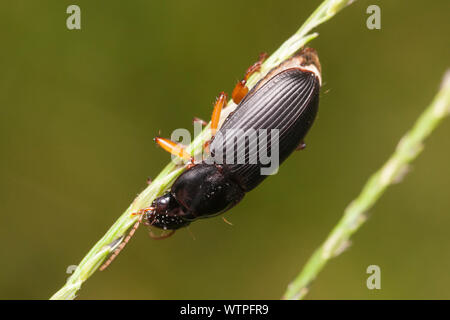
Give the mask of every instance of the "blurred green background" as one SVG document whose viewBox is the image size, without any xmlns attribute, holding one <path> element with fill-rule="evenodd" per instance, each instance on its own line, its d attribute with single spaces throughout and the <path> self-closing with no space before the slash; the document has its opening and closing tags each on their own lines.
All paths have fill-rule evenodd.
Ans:
<svg viewBox="0 0 450 320">
<path fill-rule="evenodd" d="M 0 16 L 0 131 L 1 161 L 0 206 L 1 213 L 0 298 L 47 299 L 65 283 L 67 266 L 76 265 L 146 184 L 147 176 L 155 176 L 171 158 L 151 141 L 155 135 L 169 136 L 175 128 L 191 128 L 192 116 L 209 119 L 213 101 L 221 89 L 229 92 L 261 51 L 272 52 L 299 27 L 320 2 L 303 0 L 259 1 L 17 1 L 2 1 Z M 167 241 L 151 241 L 143 228 L 107 271 L 95 274 L 80 290 L 80 299 L 218 299 L 278 299 L 295 275 L 338 220 L 347 204 L 356 196 L 369 175 L 382 165 L 403 135 L 434 96 L 449 61 L 450 1 L 374 1 L 358 1 L 318 29 L 321 36 L 309 44 L 319 51 L 324 77 L 319 116 L 307 139 L 307 149 L 290 157 L 277 175 L 270 178 L 225 216 L 235 225 L 226 225 L 220 217 L 193 223 L 194 241 L 185 228 Z M 368 223 L 355 235 L 351 248 L 329 264 L 314 284 L 308 298 L 339 299 L 450 298 L 450 121 L 445 121 L 432 136 L 405 181 L 391 188 L 371 211 Z M 69 31 L 66 27 L 66 7 L 72 3 L 81 6 L 82 30 Z M 381 290 L 370 291 L 366 287 L 366 268 L 373 263 L 381 267 Z M 381 6 L 381 30 L 366 29 L 366 7 L 373 3 Z"/>
</svg>

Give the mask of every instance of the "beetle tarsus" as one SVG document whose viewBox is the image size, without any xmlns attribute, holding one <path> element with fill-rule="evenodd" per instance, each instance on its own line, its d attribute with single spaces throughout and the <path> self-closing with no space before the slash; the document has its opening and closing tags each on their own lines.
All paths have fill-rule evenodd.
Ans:
<svg viewBox="0 0 450 320">
<path fill-rule="evenodd" d="M 243 79 L 237 83 L 232 93 L 232 98 L 234 102 L 234 103 L 239 104 L 246 95 L 247 94 L 249 90 L 246 84 L 250 76 L 255 73 L 260 71 L 261 67 L 262 64 L 267 57 L 267 53 L 264 52 L 259 55 L 259 57 L 258 61 L 248 68 Z"/>
<path fill-rule="evenodd" d="M 194 117 L 192 121 L 194 123 L 196 123 L 197 122 L 202 124 L 202 126 L 206 126 L 207 124 L 207 122 L 200 118 L 196 117 Z"/>
<path fill-rule="evenodd" d="M 149 231 L 149 235 L 152 239 L 156 240 L 160 240 L 165 239 L 171 236 L 175 233 L 176 230 L 171 230 L 168 232 L 164 234 L 164 233 L 160 235 L 157 235 L 150 230 Z"/>
<path fill-rule="evenodd" d="M 232 225 L 234 224 L 229 221 L 224 217 L 222 217 L 223 221 L 227 224 L 231 226 L 234 226 Z"/>
</svg>

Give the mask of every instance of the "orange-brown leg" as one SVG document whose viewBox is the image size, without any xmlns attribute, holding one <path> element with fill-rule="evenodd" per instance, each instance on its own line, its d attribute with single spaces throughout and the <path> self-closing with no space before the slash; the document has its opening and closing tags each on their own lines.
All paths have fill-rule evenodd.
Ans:
<svg viewBox="0 0 450 320">
<path fill-rule="evenodd" d="M 211 118 L 211 128 L 210 126 L 211 134 L 211 138 L 212 136 L 213 138 L 217 131 L 220 120 L 220 116 L 222 111 L 226 106 L 228 98 L 227 94 L 225 92 L 221 92 L 217 98 L 215 102 Z M 203 149 L 207 152 L 205 153 L 209 153 L 209 145 L 211 141 L 210 139 L 203 144 Z"/>
<path fill-rule="evenodd" d="M 306 148 L 306 145 L 304 141 L 302 140 L 298 146 L 297 146 L 295 150 L 298 151 L 302 150 Z"/>
<path fill-rule="evenodd" d="M 142 209 L 137 212 L 130 214 L 133 215 L 140 215 L 139 219 L 138 220 L 133 226 L 128 234 L 125 238 L 120 244 L 114 251 L 113 253 L 108 259 L 99 269 L 101 271 L 105 270 L 113 261 L 126 245 L 128 243 L 135 233 L 139 226 L 141 224 L 145 213 L 149 211 L 153 211 L 155 209 L 152 207 L 148 207 Z"/>
<path fill-rule="evenodd" d="M 234 103 L 239 104 L 240 102 L 245 96 L 248 92 L 248 88 L 246 85 L 247 81 L 251 75 L 260 70 L 262 64 L 267 57 L 267 53 L 261 53 L 258 61 L 248 68 L 243 79 L 241 81 L 237 83 L 232 93 L 232 98 L 234 102 Z"/>
<path fill-rule="evenodd" d="M 163 138 L 159 137 L 155 137 L 155 142 L 165 150 L 170 153 L 180 158 L 185 160 L 190 161 L 192 160 L 192 156 L 186 151 L 184 147 L 179 144 L 168 139 Z"/>
<path fill-rule="evenodd" d="M 194 123 L 198 122 L 199 123 L 203 126 L 206 126 L 207 124 L 207 122 L 197 117 L 194 117 L 192 121 Z"/>
<path fill-rule="evenodd" d="M 226 106 L 228 97 L 226 93 L 222 92 L 221 92 L 214 105 L 213 111 L 211 119 L 211 136 L 214 136 L 216 133 L 220 119 L 220 116 L 223 108 Z"/>
</svg>

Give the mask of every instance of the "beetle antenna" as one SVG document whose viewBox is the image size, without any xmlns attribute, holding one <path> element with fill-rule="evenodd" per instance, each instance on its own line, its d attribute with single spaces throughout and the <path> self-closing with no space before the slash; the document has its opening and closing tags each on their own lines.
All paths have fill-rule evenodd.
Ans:
<svg viewBox="0 0 450 320">
<path fill-rule="evenodd" d="M 158 235 L 154 233 L 150 230 L 149 231 L 149 235 L 152 239 L 156 240 L 160 240 L 165 239 L 171 236 L 175 233 L 176 230 L 170 230 L 169 232 Z"/>
<path fill-rule="evenodd" d="M 148 211 L 151 208 L 140 209 L 137 213 L 133 213 L 132 215 L 137 215 L 139 214 L 140 216 L 138 220 L 133 226 L 128 234 L 125 238 L 120 244 L 114 251 L 113 253 L 108 259 L 99 269 L 101 271 L 105 270 L 114 260 L 130 240 L 133 236 L 141 223 L 144 216 L 144 213 Z"/>
</svg>

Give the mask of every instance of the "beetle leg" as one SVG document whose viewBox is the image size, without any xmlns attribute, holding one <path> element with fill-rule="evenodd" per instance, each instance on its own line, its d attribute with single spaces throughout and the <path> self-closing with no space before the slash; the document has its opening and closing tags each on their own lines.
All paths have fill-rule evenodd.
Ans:
<svg viewBox="0 0 450 320">
<path fill-rule="evenodd" d="M 298 146 L 297 146 L 295 150 L 298 151 L 302 150 L 306 148 L 306 143 L 302 140 Z"/>
<path fill-rule="evenodd" d="M 211 141 L 212 140 L 210 140 L 206 141 L 203 145 L 203 148 L 208 155 L 210 150 L 209 149 L 209 148 Z"/>
<path fill-rule="evenodd" d="M 234 102 L 234 103 L 239 104 L 241 100 L 245 97 L 249 90 L 247 86 L 246 85 L 247 81 L 251 75 L 260 70 L 262 64 L 267 57 L 267 53 L 261 53 L 258 61 L 248 68 L 243 79 L 237 83 L 232 93 L 232 98 Z"/>
<path fill-rule="evenodd" d="M 223 221 L 228 224 L 228 225 L 233 226 L 233 225 L 234 224 L 229 221 L 224 217 L 222 217 Z"/>
<path fill-rule="evenodd" d="M 138 220 L 133 226 L 128 234 L 120 244 L 114 251 L 112 254 L 105 263 L 103 263 L 99 269 L 101 271 L 105 270 L 113 261 L 131 239 L 142 222 L 145 213 L 149 211 L 153 211 L 155 209 L 152 207 L 148 207 L 142 209 L 137 212 L 130 214 L 133 215 L 140 215 L 139 219 Z"/>
<path fill-rule="evenodd" d="M 192 161 L 192 156 L 186 151 L 184 147 L 179 144 L 172 141 L 171 140 L 159 137 L 157 137 L 153 140 L 160 146 L 165 150 L 173 155 L 177 156 L 182 159 L 184 159 L 188 161 Z"/>
<path fill-rule="evenodd" d="M 226 105 L 227 103 L 227 94 L 223 92 L 221 92 L 214 105 L 213 111 L 211 119 L 211 136 L 214 136 L 217 130 L 219 123 L 222 110 Z"/>
<path fill-rule="evenodd" d="M 133 216 L 139 215 L 142 216 L 146 213 L 153 211 L 155 208 L 156 207 L 150 206 L 139 210 L 139 211 L 131 213 L 132 217 Z"/>
</svg>

